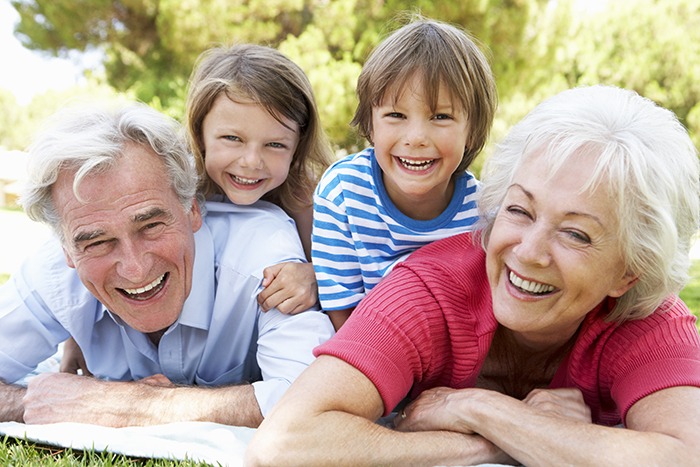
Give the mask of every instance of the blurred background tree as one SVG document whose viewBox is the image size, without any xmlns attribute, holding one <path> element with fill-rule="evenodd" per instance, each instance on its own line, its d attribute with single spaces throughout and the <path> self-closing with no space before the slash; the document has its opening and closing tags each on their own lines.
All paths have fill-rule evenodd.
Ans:
<svg viewBox="0 0 700 467">
<path fill-rule="evenodd" d="M 349 126 L 356 103 L 354 87 L 365 58 L 382 37 L 405 21 L 407 14 L 416 13 L 463 26 L 476 37 L 490 57 L 498 85 L 500 104 L 491 140 L 499 140 L 508 128 L 541 100 L 565 88 L 583 84 L 604 83 L 630 88 L 673 110 L 690 131 L 697 145 L 700 141 L 700 0 L 691 0 L 459 0 L 11 0 L 21 19 L 15 32 L 25 47 L 61 56 L 71 53 L 100 50 L 104 71 L 88 72 L 95 87 L 92 91 L 108 89 L 143 101 L 179 119 L 183 117 L 187 82 L 195 58 L 212 45 L 251 42 L 274 46 L 298 63 L 306 71 L 315 90 L 323 123 L 337 150 L 353 151 L 365 144 Z M 0 145 L 11 149 L 26 146 L 29 130 L 61 100 L 41 95 L 26 107 L 17 106 L 10 95 L 0 92 L 0 107 L 3 111 Z M 472 168 L 478 175 L 483 159 L 478 159 Z"/>
</svg>

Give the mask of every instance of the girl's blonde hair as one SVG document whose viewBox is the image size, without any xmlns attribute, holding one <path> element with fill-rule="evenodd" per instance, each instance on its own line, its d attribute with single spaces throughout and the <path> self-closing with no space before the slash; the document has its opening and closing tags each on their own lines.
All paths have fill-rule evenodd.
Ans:
<svg viewBox="0 0 700 467">
<path fill-rule="evenodd" d="M 297 211 L 312 204 L 312 194 L 318 180 L 331 161 L 331 149 L 321 125 L 312 88 L 303 70 L 275 48 L 251 44 L 241 44 L 228 47 L 215 47 L 202 53 L 198 58 L 190 78 L 186 106 L 186 124 L 187 136 L 194 155 L 203 193 L 207 197 L 224 192 L 206 175 L 205 162 L 206 155 L 202 131 L 203 122 L 218 97 L 223 93 L 232 100 L 242 99 L 250 100 L 263 107 L 278 121 L 283 117 L 293 121 L 299 126 L 299 143 L 293 156 L 287 178 L 283 184 L 267 193 L 263 198 L 280 206 L 288 213 Z"/>
</svg>

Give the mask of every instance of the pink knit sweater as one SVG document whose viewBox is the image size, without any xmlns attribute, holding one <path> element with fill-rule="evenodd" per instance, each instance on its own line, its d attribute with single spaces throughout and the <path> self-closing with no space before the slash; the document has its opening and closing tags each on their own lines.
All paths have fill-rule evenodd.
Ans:
<svg viewBox="0 0 700 467">
<path fill-rule="evenodd" d="M 315 350 L 316 355 L 332 355 L 349 363 L 364 373 L 375 384 L 383 399 L 386 415 L 408 394 L 414 396 L 427 389 L 438 386 L 457 388 L 473 387 L 486 356 L 497 326 L 491 307 L 491 297 L 485 270 L 485 255 L 480 246 L 474 244 L 471 233 L 465 233 L 424 246 L 401 264 L 362 301 L 336 336 Z M 674 296 L 668 298 L 654 314 L 642 320 L 628 321 L 621 325 L 605 322 L 604 318 L 614 304 L 614 300 L 606 300 L 586 317 L 573 347 L 558 369 L 549 388 L 574 387 L 580 388 L 596 424 L 617 425 L 636 401 L 660 389 L 683 385 L 700 386 L 700 338 L 694 324 L 695 320 L 681 300 Z"/>
</svg>

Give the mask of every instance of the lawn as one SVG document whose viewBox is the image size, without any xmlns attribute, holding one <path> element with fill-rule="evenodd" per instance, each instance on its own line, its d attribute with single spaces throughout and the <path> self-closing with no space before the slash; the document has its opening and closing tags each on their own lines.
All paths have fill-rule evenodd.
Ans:
<svg viewBox="0 0 700 467">
<path fill-rule="evenodd" d="M 190 467 L 211 465 L 204 463 L 200 463 L 192 461 L 171 461 L 159 459 L 148 459 L 132 458 L 110 453 L 102 453 L 75 451 L 70 449 L 42 446 L 20 440 L 0 437 L 0 466 L 19 466 L 42 467 L 47 466 L 66 467 L 89 466 L 116 467 L 160 467 L 181 466 Z"/>
<path fill-rule="evenodd" d="M 693 313 L 700 319 L 700 260 L 695 260 L 691 266 L 690 275 L 691 279 L 684 289 L 681 291 L 680 295 Z M 700 322 L 698 324 L 698 329 L 700 329 Z"/>
</svg>

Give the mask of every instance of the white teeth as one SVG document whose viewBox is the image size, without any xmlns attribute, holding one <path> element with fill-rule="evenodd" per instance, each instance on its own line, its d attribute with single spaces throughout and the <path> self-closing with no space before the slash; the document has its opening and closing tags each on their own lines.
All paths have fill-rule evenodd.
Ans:
<svg viewBox="0 0 700 467">
<path fill-rule="evenodd" d="M 231 175 L 231 176 L 237 183 L 245 185 L 253 185 L 259 182 L 260 182 L 261 179 L 253 179 L 243 178 L 235 175 Z"/>
<path fill-rule="evenodd" d="M 432 165 L 435 161 L 435 159 L 425 160 L 419 161 L 411 160 L 399 157 L 398 158 L 403 166 L 410 170 L 417 171 L 425 170 Z"/>
<path fill-rule="evenodd" d="M 135 289 L 122 289 L 127 293 L 131 295 L 141 294 L 150 290 L 159 285 L 163 281 L 165 274 L 155 280 L 151 283 L 143 287 Z"/>
<path fill-rule="evenodd" d="M 536 282 L 532 281 L 524 280 L 519 277 L 511 271 L 509 275 L 510 282 L 515 286 L 521 289 L 526 292 L 534 294 L 542 294 L 552 292 L 555 288 L 554 286 Z"/>
</svg>

